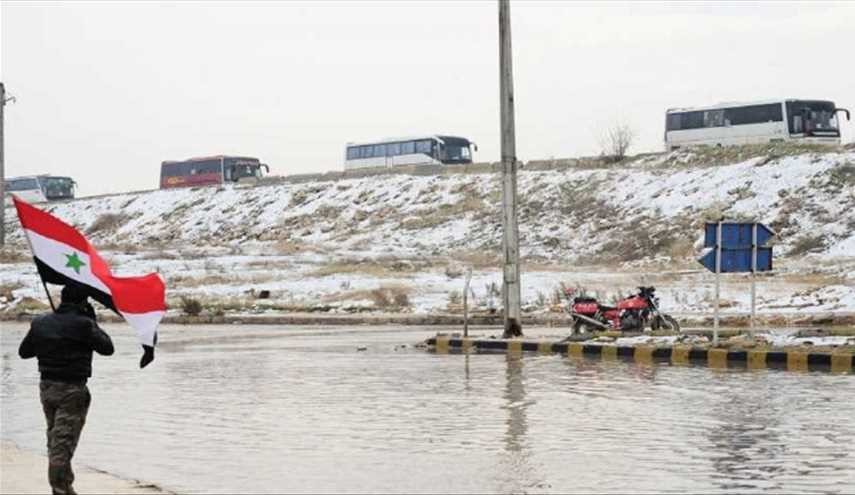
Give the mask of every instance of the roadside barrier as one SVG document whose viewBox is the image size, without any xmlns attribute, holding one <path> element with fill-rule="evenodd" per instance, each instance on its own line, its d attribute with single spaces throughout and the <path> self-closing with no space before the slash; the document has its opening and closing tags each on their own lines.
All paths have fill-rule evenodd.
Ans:
<svg viewBox="0 0 855 495">
<path fill-rule="evenodd" d="M 813 371 L 852 372 L 855 367 L 855 354 L 848 352 L 806 352 L 802 350 L 769 350 L 704 348 L 685 345 L 665 346 L 640 345 L 626 346 L 589 344 L 574 342 L 529 341 L 514 339 L 479 339 L 438 336 L 427 339 L 426 344 L 437 353 L 468 352 L 502 352 L 516 354 L 526 352 L 545 354 L 559 354 L 570 357 L 599 357 L 604 360 L 622 359 L 651 364 L 657 363 L 679 365 L 704 364 L 712 368 L 761 369 L 780 369 L 792 371 Z"/>
</svg>

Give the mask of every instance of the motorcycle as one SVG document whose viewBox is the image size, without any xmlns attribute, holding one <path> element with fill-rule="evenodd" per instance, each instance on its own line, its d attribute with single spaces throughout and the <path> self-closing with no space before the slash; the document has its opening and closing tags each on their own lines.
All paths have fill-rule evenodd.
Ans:
<svg viewBox="0 0 855 495">
<path fill-rule="evenodd" d="M 648 325 L 653 331 L 662 329 L 679 332 L 680 327 L 676 319 L 669 315 L 661 312 L 659 308 L 659 298 L 654 295 L 655 287 L 639 287 L 638 293 L 618 301 L 617 306 L 610 306 L 602 304 L 594 297 L 578 296 L 574 297 L 575 292 L 572 288 L 565 291 L 565 295 L 570 302 L 569 311 L 573 320 L 573 334 L 585 333 L 595 330 L 615 330 L 625 332 L 643 332 Z"/>
</svg>

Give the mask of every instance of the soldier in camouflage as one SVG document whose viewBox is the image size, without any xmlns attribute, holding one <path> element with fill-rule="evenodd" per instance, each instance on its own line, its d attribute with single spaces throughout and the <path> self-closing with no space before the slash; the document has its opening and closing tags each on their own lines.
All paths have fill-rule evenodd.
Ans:
<svg viewBox="0 0 855 495">
<path fill-rule="evenodd" d="M 61 304 L 55 312 L 39 316 L 33 320 L 30 330 L 20 345 L 19 354 L 24 359 L 37 357 L 41 376 L 40 397 L 47 424 L 47 442 L 49 462 L 48 477 L 53 494 L 74 494 L 71 461 L 85 422 L 91 399 L 86 382 L 91 375 L 92 351 L 109 356 L 115 351 L 111 339 L 96 323 L 94 311 L 87 301 L 87 292 L 78 285 L 68 285 L 63 288 Z"/>
</svg>

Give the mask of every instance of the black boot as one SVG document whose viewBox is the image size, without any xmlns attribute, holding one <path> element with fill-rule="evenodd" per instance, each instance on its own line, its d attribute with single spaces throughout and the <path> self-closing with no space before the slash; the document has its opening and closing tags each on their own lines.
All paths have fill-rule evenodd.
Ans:
<svg viewBox="0 0 855 495">
<path fill-rule="evenodd" d="M 68 486 L 66 479 L 66 473 L 67 467 L 64 465 L 49 463 L 48 475 L 53 495 L 69 495 Z"/>
</svg>

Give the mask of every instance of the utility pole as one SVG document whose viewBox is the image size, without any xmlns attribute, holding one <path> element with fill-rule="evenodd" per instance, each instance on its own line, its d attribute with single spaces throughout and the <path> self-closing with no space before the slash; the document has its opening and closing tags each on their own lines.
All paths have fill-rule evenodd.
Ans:
<svg viewBox="0 0 855 495">
<path fill-rule="evenodd" d="M 4 83 L 0 82 L 0 201 L 3 205 L 0 205 L 0 247 L 5 246 L 5 178 L 4 155 L 4 108 L 6 103 L 14 100 L 13 96 L 7 100 Z"/>
<path fill-rule="evenodd" d="M 510 12 L 510 0 L 498 0 L 499 14 L 500 87 L 502 180 L 503 190 L 502 202 L 503 216 L 503 291 L 504 315 L 504 339 L 522 335 L 520 301 L 520 282 L 519 243 L 517 213 L 517 160 L 515 148 L 515 132 Z"/>
</svg>

